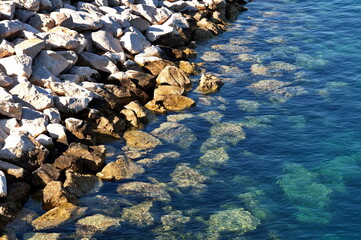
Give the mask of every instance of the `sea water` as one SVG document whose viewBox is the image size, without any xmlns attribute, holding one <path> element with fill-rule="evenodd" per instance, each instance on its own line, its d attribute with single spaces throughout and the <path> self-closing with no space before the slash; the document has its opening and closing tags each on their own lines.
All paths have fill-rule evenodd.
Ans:
<svg viewBox="0 0 361 240">
<path fill-rule="evenodd" d="M 258 0 L 247 4 L 249 10 L 241 14 L 226 32 L 207 42 L 198 45 L 196 63 L 202 63 L 203 72 L 217 75 L 225 84 L 217 93 L 206 95 L 193 91 L 188 95 L 197 101 L 197 106 L 179 113 L 158 116 L 142 130 L 150 133 L 170 117 L 184 116 L 179 122 L 191 129 L 196 139 L 187 149 L 166 142 L 154 152 L 177 151 L 181 156 L 146 169 L 146 173 L 135 180 L 149 182 L 150 177 L 163 184 L 171 196 L 168 202 L 154 202 L 149 211 L 154 220 L 149 224 L 138 225 L 123 221 L 120 226 L 114 226 L 93 236 L 97 239 L 293 239 L 350 240 L 361 239 L 361 37 L 361 2 L 354 0 L 335 0 L 325 1 L 303 0 Z M 81 199 L 81 205 L 89 207 L 88 215 L 100 213 L 119 219 L 124 209 L 144 201 L 140 199 L 130 199 L 116 192 L 117 185 L 128 181 L 107 182 L 98 191 Z M 175 169 L 199 173 L 196 184 L 183 188 L 174 183 Z M 64 238 L 76 237 L 76 223 L 70 223 L 46 232 L 60 232 Z M 121 152 L 122 142 L 108 143 L 108 148 Z M 174 224 L 164 223 L 167 215 Z M 195 88 L 199 75 L 193 78 Z M 107 159 L 112 162 L 116 155 Z"/>
</svg>

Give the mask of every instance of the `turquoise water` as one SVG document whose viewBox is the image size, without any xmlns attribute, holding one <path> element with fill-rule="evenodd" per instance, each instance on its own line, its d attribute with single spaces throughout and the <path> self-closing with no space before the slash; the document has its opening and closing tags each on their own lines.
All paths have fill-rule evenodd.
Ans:
<svg viewBox="0 0 361 240">
<path fill-rule="evenodd" d="M 259 0 L 248 4 L 249 11 L 241 14 L 227 32 L 199 46 L 197 62 L 206 62 L 203 68 L 206 72 L 216 74 L 226 83 L 219 92 L 206 96 L 192 91 L 189 96 L 197 100 L 197 106 L 181 113 L 193 114 L 181 122 L 193 131 L 197 138 L 187 151 L 172 144 L 164 144 L 154 152 L 178 151 L 181 157 L 146 169 L 146 174 L 136 179 L 149 182 L 148 176 L 153 177 L 163 183 L 170 183 L 177 164 L 186 163 L 208 179 L 201 186 L 170 192 L 171 198 L 170 202 L 155 202 L 150 211 L 154 218 L 153 225 L 139 226 L 125 222 L 93 236 L 98 239 L 293 239 L 352 240 L 361 239 L 361 97 L 361 17 L 361 3 L 355 0 L 306 1 L 282 0 Z M 105 213 L 112 217 L 120 217 L 123 207 L 129 207 L 128 199 L 133 204 L 142 202 L 142 199 L 129 199 L 116 192 L 116 187 L 125 180 L 106 184 L 97 192 L 84 198 L 81 203 L 90 207 L 88 214 Z M 242 208 L 249 212 L 260 222 L 255 230 L 247 231 L 235 230 L 226 225 L 223 231 L 212 228 L 212 219 L 220 213 L 231 214 L 229 210 Z M 202 146 L 217 130 L 217 126 L 229 124 L 224 138 L 218 137 L 216 147 L 223 147 L 223 151 L 212 158 L 213 162 L 200 164 L 204 152 Z M 162 227 L 161 217 L 176 209 L 185 222 L 173 228 Z M 49 232 L 62 232 L 65 238 L 73 236 L 76 227 L 71 223 Z M 167 120 L 167 115 L 160 115 L 142 130 L 150 132 Z M 276 85 L 282 88 L 264 88 L 260 80 L 277 80 Z M 210 111 L 218 111 L 219 120 L 213 114 L 209 122 L 201 115 Z M 241 133 L 232 134 L 241 125 L 246 137 L 242 140 L 237 138 Z M 229 156 L 227 161 L 217 163 L 217 158 L 222 158 L 221 153 Z M 118 149 L 121 143 L 115 142 L 108 145 Z M 225 218 L 224 224 L 232 224 Z"/>
</svg>

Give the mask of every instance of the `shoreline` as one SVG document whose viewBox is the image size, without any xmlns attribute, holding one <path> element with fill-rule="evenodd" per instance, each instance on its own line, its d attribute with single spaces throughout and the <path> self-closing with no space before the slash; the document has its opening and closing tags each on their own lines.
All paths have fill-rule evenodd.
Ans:
<svg viewBox="0 0 361 240">
<path fill-rule="evenodd" d="M 16 218 L 16 214 L 27 199 L 31 191 L 44 188 L 43 208 L 48 211 L 33 222 L 34 229 L 46 229 L 54 226 L 44 224 L 44 220 L 49 222 L 49 216 L 57 218 L 57 211 L 82 212 L 81 208 L 76 206 L 78 198 L 87 192 L 100 181 L 95 175 L 104 180 L 119 180 L 111 176 L 100 176 L 106 166 L 111 170 L 124 167 L 105 165 L 106 149 L 98 143 L 109 137 L 121 138 L 126 129 L 136 128 L 149 121 L 153 112 L 163 113 L 180 110 L 194 106 L 195 102 L 184 95 L 192 87 L 188 76 L 195 73 L 195 67 L 188 60 L 195 55 L 194 42 L 204 41 L 226 30 L 227 21 L 233 21 L 244 8 L 245 1 L 234 2 L 218 1 L 193 2 L 141 1 L 132 2 L 115 0 L 84 3 L 52 0 L 43 2 L 37 1 L 28 5 L 10 1 L 0 2 L 0 69 L 1 112 L 0 149 L 0 219 L 3 226 Z M 204 76 L 198 90 L 207 93 L 217 90 L 223 83 L 211 76 Z M 120 166 L 132 166 L 132 162 L 120 162 Z M 143 137 L 136 135 L 134 145 Z M 56 6 L 42 5 L 46 2 Z M 68 221 L 68 217 L 57 223 Z"/>
</svg>

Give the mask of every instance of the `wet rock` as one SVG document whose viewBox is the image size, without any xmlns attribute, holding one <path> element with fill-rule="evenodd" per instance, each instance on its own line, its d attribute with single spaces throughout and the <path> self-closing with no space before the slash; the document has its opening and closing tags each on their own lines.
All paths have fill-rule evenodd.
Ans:
<svg viewBox="0 0 361 240">
<path fill-rule="evenodd" d="M 6 38 L 11 36 L 17 33 L 25 28 L 23 23 L 17 20 L 2 20 L 4 21 L 0 21 L 0 38 Z"/>
<path fill-rule="evenodd" d="M 7 92 L 4 88 L 0 87 L 0 114 L 8 117 L 15 118 L 18 120 L 20 120 L 22 115 L 22 105 L 18 103 L 15 103 L 15 100 L 12 95 Z"/>
<path fill-rule="evenodd" d="M 32 72 L 32 67 L 31 67 L 33 60 L 30 56 L 24 55 L 15 55 L 13 56 L 6 57 L 0 59 L 0 70 L 4 71 L 9 76 L 16 76 L 29 78 L 31 76 Z"/>
<path fill-rule="evenodd" d="M 10 93 L 20 99 L 23 106 L 28 106 L 37 110 L 41 111 L 48 108 L 52 108 L 53 106 L 53 100 L 51 95 L 43 89 L 41 87 L 35 86 L 30 83 L 23 82 L 25 83 L 22 83 L 18 84 L 10 90 Z"/>
<path fill-rule="evenodd" d="M 210 216 L 209 223 L 209 232 L 220 232 L 225 231 L 236 232 L 240 234 L 245 233 L 249 231 L 255 230 L 260 223 L 260 221 L 247 211 L 241 208 L 233 209 L 221 211 L 217 213 Z"/>
<path fill-rule="evenodd" d="M 58 207 L 56 207 L 50 210 L 36 219 L 32 222 L 32 226 L 37 230 L 42 230 L 49 229 L 57 227 L 62 224 L 73 221 L 78 218 L 85 214 L 86 208 L 74 206 L 74 205 L 69 203 Z"/>
<path fill-rule="evenodd" d="M 153 225 L 154 223 L 154 218 L 150 212 L 149 212 L 152 206 L 153 206 L 153 202 L 149 201 L 145 201 L 140 204 L 133 206 L 129 208 L 124 208 L 122 213 L 121 220 L 124 221 L 138 225 L 142 226 L 147 225 Z"/>
<path fill-rule="evenodd" d="M 151 43 L 143 36 L 141 32 L 132 27 L 128 27 L 130 28 L 125 29 L 124 33 L 120 39 L 120 43 L 121 43 L 123 47 L 133 54 L 135 54 L 139 53 L 145 49 L 146 48 L 151 46 Z"/>
<path fill-rule="evenodd" d="M 190 164 L 186 163 L 179 163 L 173 173 L 171 174 L 172 178 L 172 182 L 181 188 L 190 188 L 201 189 L 205 187 L 204 181 L 208 180 L 207 179 L 206 177 L 201 174 L 196 170 L 190 167 Z"/>
<path fill-rule="evenodd" d="M 46 132 L 46 127 L 48 124 L 48 120 L 46 116 L 42 113 L 41 112 L 29 109 L 30 108 L 23 107 L 22 110 L 22 118 L 20 122 L 21 127 L 18 129 L 27 131 L 34 137 L 36 137 L 41 134 Z"/>
<path fill-rule="evenodd" d="M 79 60 L 78 64 L 82 66 L 89 66 L 97 70 L 109 73 L 114 73 L 119 72 L 119 70 L 117 66 L 106 57 L 105 56 L 101 56 L 88 52 L 84 52 L 79 55 Z"/>
<path fill-rule="evenodd" d="M 224 60 L 224 57 L 219 53 L 215 51 L 206 51 L 201 58 L 202 59 L 207 62 L 219 62 Z"/>
<path fill-rule="evenodd" d="M 167 121 L 170 122 L 178 122 L 182 121 L 186 119 L 189 119 L 195 117 L 194 115 L 189 113 L 190 114 L 179 114 L 171 115 L 167 116 Z"/>
<path fill-rule="evenodd" d="M 257 101 L 247 100 L 236 100 L 236 104 L 237 104 L 239 109 L 243 111 L 250 112 L 258 112 L 260 105 Z"/>
<path fill-rule="evenodd" d="M 14 179 L 18 180 L 20 179 L 24 179 L 27 173 L 25 169 L 16 165 L 3 161 L 0 160 L 0 170 L 2 171 L 7 175 L 13 178 Z"/>
<path fill-rule="evenodd" d="M 169 151 L 171 152 L 161 153 L 160 153 L 156 155 L 152 158 L 145 158 L 138 161 L 137 162 L 137 163 L 145 166 L 150 167 L 159 163 L 159 164 L 165 161 L 172 159 L 176 159 L 180 157 L 180 153 L 173 151 Z"/>
<path fill-rule="evenodd" d="M 45 187 L 49 182 L 59 180 L 60 176 L 60 170 L 52 166 L 51 164 L 47 163 L 41 166 L 36 170 L 32 173 L 33 178 L 32 180 L 32 184 L 35 186 Z"/>
<path fill-rule="evenodd" d="M 120 113 L 124 115 L 126 120 L 133 126 L 137 128 L 139 127 L 139 122 L 137 117 L 134 111 L 130 109 L 123 109 Z"/>
<path fill-rule="evenodd" d="M 271 92 L 281 88 L 290 84 L 289 82 L 284 82 L 276 80 L 262 80 L 248 86 L 247 88 L 254 93 L 254 94 L 259 95 Z"/>
<path fill-rule="evenodd" d="M 297 87 L 286 87 L 275 90 L 270 93 L 269 96 L 270 101 L 277 102 L 285 102 L 291 98 L 295 96 L 301 95 L 307 93 L 307 92 L 304 88 L 300 86 L 295 86 Z"/>
<path fill-rule="evenodd" d="M 221 80 L 215 76 L 211 74 L 202 74 L 202 75 L 199 81 L 199 85 L 197 88 L 198 91 L 205 93 L 212 93 L 218 91 L 223 84 Z"/>
<path fill-rule="evenodd" d="M 268 68 L 265 66 L 261 64 L 253 64 L 251 67 L 251 71 L 254 75 L 258 75 L 267 76 L 268 74 L 269 68 Z"/>
<path fill-rule="evenodd" d="M 156 80 L 157 84 L 161 85 L 165 85 L 178 86 L 182 88 L 187 89 L 191 86 L 191 82 L 190 80 L 184 72 L 178 68 L 173 66 L 169 66 L 165 68 L 164 68 L 159 74 Z"/>
<path fill-rule="evenodd" d="M 196 139 L 196 137 L 192 130 L 185 126 L 185 125 L 177 123 L 171 123 L 167 122 L 161 124 L 160 127 L 152 131 L 151 134 L 164 140 L 171 143 L 175 144 L 184 149 L 188 149 L 191 145 Z"/>
<path fill-rule="evenodd" d="M 57 207 L 71 203 L 72 204 L 77 204 L 77 200 L 76 196 L 68 192 L 64 187 L 62 182 L 60 181 L 49 181 L 43 190 L 43 207 L 45 210 L 49 210 L 54 208 Z"/>
<path fill-rule="evenodd" d="M 141 166 L 133 162 L 132 160 L 128 159 L 122 159 L 124 158 L 114 161 L 116 162 L 111 162 L 106 165 L 96 176 L 102 179 L 107 180 L 113 181 L 114 180 L 119 180 L 128 178 L 132 178 L 137 175 L 144 173 L 144 168 Z"/>
<path fill-rule="evenodd" d="M 169 231 L 180 227 L 191 220 L 191 219 L 192 218 L 183 216 L 181 211 L 172 211 L 171 213 L 161 216 L 162 230 L 167 231 Z"/>
<path fill-rule="evenodd" d="M 166 190 L 160 186 L 156 184 L 152 184 L 143 182 L 130 182 L 126 183 L 123 183 L 118 186 L 117 191 L 119 193 L 122 195 L 129 195 L 135 197 L 149 199 L 157 201 L 168 201 L 170 200 L 170 196 Z"/>
<path fill-rule="evenodd" d="M 238 123 L 227 122 L 223 122 L 215 125 L 212 127 L 210 132 L 212 137 L 217 138 L 219 138 L 234 145 L 235 145 L 240 141 L 244 139 L 245 139 L 245 134 L 242 128 L 242 125 Z"/>
<path fill-rule="evenodd" d="M 65 155 L 61 155 L 54 161 L 53 166 L 63 171 L 70 170 L 74 172 L 82 172 L 83 167 L 82 166 L 82 159 L 77 157 Z"/>
<path fill-rule="evenodd" d="M 36 232 L 38 233 L 27 233 L 23 235 L 23 239 L 26 240 L 60 240 L 61 238 L 61 234 L 59 233 L 42 233 Z"/>
<path fill-rule="evenodd" d="M 205 119 L 212 124 L 216 124 L 221 122 L 221 120 L 224 115 L 217 111 L 211 110 L 213 111 L 209 111 L 204 113 L 199 114 L 198 116 L 203 118 Z"/>
<path fill-rule="evenodd" d="M 105 160 L 105 150 L 104 146 L 89 146 L 79 143 L 71 143 L 68 149 L 62 154 L 76 157 L 84 159 L 83 160 L 83 166 L 90 170 L 96 172 L 100 171 L 104 164 Z"/>
<path fill-rule="evenodd" d="M 162 144 L 159 139 L 156 138 L 150 134 L 139 130 L 131 130 L 124 133 L 124 139 L 126 140 L 127 146 L 127 147 L 131 149 L 142 150 L 151 150 L 158 146 Z"/>
<path fill-rule="evenodd" d="M 226 149 L 228 148 L 228 143 L 225 141 L 221 139 L 217 138 L 211 138 L 213 137 L 209 138 L 204 142 L 202 144 L 200 150 L 201 153 L 205 153 L 209 150 L 214 150 L 219 148 L 222 147 Z"/>
<path fill-rule="evenodd" d="M 7 182 L 4 172 L 0 170 L 0 199 L 8 197 L 7 196 Z"/>
<path fill-rule="evenodd" d="M 25 40 L 15 46 L 15 51 L 16 55 L 22 55 L 24 54 L 29 56 L 32 58 L 33 58 L 42 50 L 45 45 L 45 41 L 40 39 L 27 39 L 29 40 Z"/>
<path fill-rule="evenodd" d="M 229 157 L 224 147 L 220 147 L 215 149 L 209 150 L 207 150 L 204 155 L 199 158 L 200 163 L 205 166 L 212 167 L 222 167 L 226 165 L 228 160 L 229 160 Z"/>
<path fill-rule="evenodd" d="M 100 184 L 100 182 L 94 175 L 88 174 L 84 174 L 76 173 L 71 171 L 67 171 L 66 174 L 66 179 L 64 183 L 64 186 L 66 190 L 70 193 L 75 195 L 76 197 L 80 197 L 88 193 L 95 187 Z"/>
<path fill-rule="evenodd" d="M 115 38 L 114 38 L 110 32 L 102 31 L 104 30 L 100 30 L 96 32 L 92 32 L 92 34 L 91 34 L 93 42 L 97 48 L 101 49 L 99 50 L 114 52 L 114 53 L 123 52 L 123 49 L 119 41 Z"/>
<path fill-rule="evenodd" d="M 57 76 L 66 69 L 69 65 L 68 61 L 61 55 L 54 51 L 50 50 L 42 50 L 37 56 L 34 60 L 34 65 L 37 66 L 43 66 L 50 72 L 55 76 Z"/>
<path fill-rule="evenodd" d="M 43 114 L 47 116 L 51 124 L 52 123 L 59 123 L 61 120 L 61 116 L 59 110 L 55 108 L 48 108 L 43 111 Z"/>
<path fill-rule="evenodd" d="M 76 222 L 77 228 L 76 232 L 83 237 L 91 237 L 93 234 L 103 232 L 107 230 L 109 228 L 117 226 L 120 226 L 120 219 L 109 217 L 102 214 L 94 214 L 96 215 L 88 216 L 86 217 L 81 219 Z"/>
</svg>

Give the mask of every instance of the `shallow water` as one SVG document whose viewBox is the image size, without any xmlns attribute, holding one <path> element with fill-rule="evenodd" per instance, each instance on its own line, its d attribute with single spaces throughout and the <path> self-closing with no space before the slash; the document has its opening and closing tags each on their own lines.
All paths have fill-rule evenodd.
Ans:
<svg viewBox="0 0 361 240">
<path fill-rule="evenodd" d="M 197 139 L 187 150 L 173 144 L 165 143 L 151 154 L 177 150 L 182 156 L 145 169 L 147 173 L 136 180 L 151 182 L 147 177 L 152 177 L 174 189 L 177 185 L 172 179 L 177 164 L 184 163 L 207 179 L 192 187 L 169 190 L 171 198 L 169 202 L 154 202 L 150 212 L 154 219 L 152 225 L 140 226 L 125 222 L 93 236 L 98 239 L 326 239 L 361 239 L 360 203 L 361 199 L 361 119 L 360 115 L 361 109 L 361 42 L 358 38 L 361 34 L 360 4 L 355 0 L 307 1 L 279 0 L 259 0 L 248 4 L 249 11 L 242 13 L 227 32 L 199 46 L 197 62 L 206 62 L 203 67 L 206 72 L 216 74 L 226 83 L 219 92 L 206 96 L 195 92 L 188 94 L 199 103 L 196 107 L 183 112 L 191 115 L 180 121 L 192 130 Z M 125 180 L 104 184 L 99 191 L 81 199 L 81 205 L 91 207 L 87 214 L 103 213 L 119 219 L 123 208 L 143 201 L 143 199 L 130 199 L 116 192 L 116 187 Z M 239 223 L 226 218 L 222 227 L 214 221 L 223 214 L 231 216 L 233 210 L 242 208 L 249 212 L 261 223 L 255 229 L 241 230 L 234 226 Z M 76 228 L 74 222 L 47 232 L 61 232 L 64 238 L 73 238 Z M 147 132 L 152 131 L 174 114 L 159 116 L 142 130 Z M 162 217 L 172 212 L 181 223 L 176 226 L 162 225 Z M 119 154 L 122 143 L 114 142 L 107 146 L 117 152 L 107 160 L 112 161 Z M 210 158 L 204 157 L 209 149 L 219 149 Z M 212 137 L 216 144 L 203 144 Z M 242 139 L 242 130 L 246 137 Z"/>
</svg>

